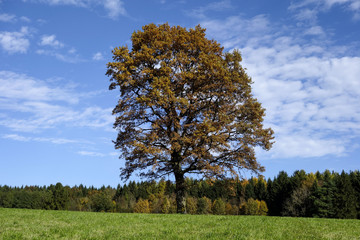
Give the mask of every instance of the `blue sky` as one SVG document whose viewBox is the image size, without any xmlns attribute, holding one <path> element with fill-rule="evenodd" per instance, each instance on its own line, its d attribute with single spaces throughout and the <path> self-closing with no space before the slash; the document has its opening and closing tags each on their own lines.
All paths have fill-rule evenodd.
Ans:
<svg viewBox="0 0 360 240">
<path fill-rule="evenodd" d="M 118 91 L 108 91 L 109 80 L 105 75 L 107 62 L 111 61 L 111 49 L 117 46 L 130 45 L 131 33 L 149 23 L 177 25 L 190 28 L 199 24 L 207 29 L 207 37 L 218 41 L 229 51 L 239 48 L 243 57 L 243 64 L 254 81 L 253 92 L 267 110 L 265 125 L 274 129 L 277 142 L 269 152 L 257 151 L 258 160 L 266 167 L 265 177 L 273 177 L 282 169 L 292 174 L 294 170 L 303 169 L 308 172 L 328 169 L 336 171 L 360 169 L 360 0 L 309 0 L 289 1 L 247 0 L 241 1 L 137 0 L 133 1 L 117 0 L 0 0 L 0 185 L 47 185 L 59 182 L 72 186 L 81 184 L 98 186 L 105 185 L 115 186 L 120 183 L 119 169 L 124 163 L 110 141 L 117 136 L 112 127 L 114 117 L 110 114 L 118 99 Z M 244 171 L 245 177 L 250 175 Z"/>
</svg>

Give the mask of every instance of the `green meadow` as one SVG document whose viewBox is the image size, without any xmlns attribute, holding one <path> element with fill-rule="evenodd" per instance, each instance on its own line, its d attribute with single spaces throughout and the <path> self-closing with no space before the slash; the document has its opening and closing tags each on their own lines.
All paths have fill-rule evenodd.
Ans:
<svg viewBox="0 0 360 240">
<path fill-rule="evenodd" d="M 274 217 L 254 216 L 226 216 L 212 215 L 140 214 L 132 214 L 80 212 L 18 209 L 6 209 L 0 208 L 0 239 L 360 239 L 360 220 L 354 220 Z"/>
</svg>

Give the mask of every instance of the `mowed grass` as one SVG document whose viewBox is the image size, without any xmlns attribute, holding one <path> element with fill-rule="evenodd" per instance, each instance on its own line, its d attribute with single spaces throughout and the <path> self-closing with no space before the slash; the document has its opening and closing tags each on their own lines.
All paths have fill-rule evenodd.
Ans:
<svg viewBox="0 0 360 240">
<path fill-rule="evenodd" d="M 265 217 L 259 216 L 227 216 L 205 215 L 185 215 L 135 214 L 103 213 L 35 210 L 15 209 L 0 209 L 0 239 L 287 239 L 360 239 L 360 220 L 321 219 L 307 218 Z"/>
</svg>

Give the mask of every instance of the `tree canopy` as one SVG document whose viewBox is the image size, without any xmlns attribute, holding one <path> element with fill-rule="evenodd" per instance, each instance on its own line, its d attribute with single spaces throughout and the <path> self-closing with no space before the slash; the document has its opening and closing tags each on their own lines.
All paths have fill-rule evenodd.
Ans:
<svg viewBox="0 0 360 240">
<path fill-rule="evenodd" d="M 266 150 L 272 147 L 273 131 L 269 128 L 264 128 L 263 121 L 265 110 L 252 94 L 251 87 L 252 81 L 240 63 L 242 59 L 239 51 L 227 52 L 214 40 L 206 39 L 205 29 L 198 26 L 189 30 L 179 26 L 149 24 L 132 34 L 132 42 L 131 51 L 127 46 L 117 47 L 113 50 L 113 61 L 107 64 L 107 74 L 110 78 L 110 90 L 120 88 L 120 98 L 112 113 L 116 116 L 114 126 L 119 132 L 114 146 L 120 150 L 126 162 L 125 167 L 121 169 L 121 176 L 127 180 L 136 170 L 140 176 L 154 178 L 173 173 L 176 181 L 178 212 L 184 210 L 184 190 L 185 186 L 184 175 L 190 173 L 202 174 L 207 177 L 223 177 L 228 173 L 237 176 L 240 169 L 248 169 L 258 173 L 265 169 L 256 161 L 254 148 L 258 146 Z"/>
</svg>

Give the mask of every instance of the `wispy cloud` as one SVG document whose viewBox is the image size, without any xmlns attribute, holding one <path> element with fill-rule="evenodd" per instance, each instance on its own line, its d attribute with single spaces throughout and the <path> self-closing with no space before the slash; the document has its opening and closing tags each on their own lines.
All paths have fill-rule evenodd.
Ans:
<svg viewBox="0 0 360 240">
<path fill-rule="evenodd" d="M 55 144 L 68 144 L 79 143 L 83 143 L 84 141 L 75 140 L 62 138 L 55 138 L 37 137 L 26 137 L 21 135 L 15 134 L 6 134 L 1 137 L 5 139 L 10 139 L 15 141 L 28 142 L 45 142 Z M 88 143 L 88 141 L 85 142 Z"/>
<path fill-rule="evenodd" d="M 294 16 L 296 20 L 301 21 L 306 21 L 310 23 L 315 23 L 317 22 L 317 18 L 318 10 L 314 9 L 311 9 L 305 8 L 303 9 L 298 9 Z"/>
<path fill-rule="evenodd" d="M 207 29 L 210 36 L 221 41 L 228 50 L 236 48 L 241 50 L 244 60 L 243 64 L 254 81 L 253 90 L 255 95 L 267 110 L 266 125 L 272 127 L 276 134 L 276 142 L 272 151 L 263 156 L 280 158 L 285 157 L 318 157 L 326 155 L 342 155 L 353 146 L 352 139 L 360 136 L 360 56 L 348 56 L 338 52 L 337 48 L 347 48 L 343 46 L 335 46 L 325 42 L 318 43 L 304 40 L 310 33 L 314 38 L 321 37 L 322 28 L 313 28 L 301 35 L 302 28 L 293 27 L 293 32 L 289 32 L 289 28 L 270 24 L 266 16 L 260 15 L 250 19 L 245 19 L 236 16 L 223 20 L 205 20 L 202 24 Z"/>
<path fill-rule="evenodd" d="M 65 86 L 57 87 L 52 87 L 47 83 L 23 74 L 20 74 L 8 71 L 0 71 L 0 98 L 3 100 L 7 99 L 17 101 L 32 101 L 30 102 L 39 101 L 47 102 L 54 101 L 64 101 L 73 104 L 79 102 L 79 97 L 78 97 L 72 93 L 72 89 Z"/>
<path fill-rule="evenodd" d="M 221 0 L 223 1 L 213 2 L 208 4 L 204 6 L 200 7 L 196 9 L 193 9 L 190 13 L 191 16 L 199 18 L 205 18 L 207 13 L 213 11 L 222 11 L 228 9 L 230 9 L 232 6 L 230 2 L 230 0 Z"/>
<path fill-rule="evenodd" d="M 19 19 L 24 22 L 31 22 L 31 19 L 25 16 L 21 16 Z"/>
<path fill-rule="evenodd" d="M 125 10 L 123 1 L 119 0 L 104 0 L 100 1 L 94 0 L 24 0 L 25 2 L 40 3 L 52 5 L 54 6 L 59 5 L 70 5 L 85 8 L 93 8 L 99 5 L 103 7 L 106 12 L 107 10 L 107 14 L 109 18 L 116 19 L 120 16 L 125 16 L 126 14 L 126 10 Z"/>
<path fill-rule="evenodd" d="M 255 41 L 252 43 L 256 45 L 261 36 L 262 41 L 267 37 L 270 32 L 270 23 L 265 15 L 257 15 L 252 18 L 248 19 L 243 18 L 239 16 L 231 16 L 221 21 L 214 19 L 206 19 L 201 22 L 201 25 L 207 29 L 206 33 L 211 36 L 215 36 L 217 40 L 221 41 L 226 48 L 230 48 L 246 41 L 251 42 L 247 40 Z"/>
<path fill-rule="evenodd" d="M 92 59 L 97 61 L 101 60 L 105 59 L 104 58 L 101 52 L 98 52 L 94 54 Z"/>
<path fill-rule="evenodd" d="M 4 13 L 1 13 L 0 16 L 0 22 L 4 22 L 13 23 L 18 21 L 19 20 L 25 22 L 30 22 L 31 20 L 27 17 L 24 16 L 18 17 L 16 15 Z"/>
<path fill-rule="evenodd" d="M 7 139 L 12 139 L 12 140 L 25 142 L 30 141 L 30 138 L 22 136 L 15 134 L 5 134 L 7 135 L 3 135 L 2 138 Z"/>
<path fill-rule="evenodd" d="M 85 156 L 98 157 L 105 157 L 106 155 L 102 153 L 97 152 L 85 151 L 78 151 L 78 154 L 81 155 Z"/>
<path fill-rule="evenodd" d="M 292 2 L 289 8 L 291 10 L 297 12 L 295 15 L 298 20 L 316 20 L 318 12 L 325 12 L 329 10 L 334 7 L 340 7 L 349 11 L 353 13 L 353 18 L 358 20 L 360 16 L 360 0 L 298 0 Z"/>
<path fill-rule="evenodd" d="M 0 45 L 3 49 L 4 50 L 10 54 L 19 53 L 26 53 L 30 45 L 30 42 L 28 38 L 29 36 L 29 31 L 27 27 L 23 27 L 17 32 L 11 32 L 3 31 L 5 32 L 0 32 Z"/>
<path fill-rule="evenodd" d="M 78 54 L 77 55 L 75 50 L 74 52 L 72 47 L 68 52 L 62 52 L 55 50 L 50 50 L 40 49 L 35 52 L 40 55 L 41 55 L 54 57 L 59 60 L 64 62 L 71 63 L 75 63 L 84 62 L 85 60 L 81 58 Z"/>
<path fill-rule="evenodd" d="M 108 16 L 113 19 L 116 19 L 117 17 L 122 15 L 122 16 L 126 15 L 126 11 L 121 0 L 105 0 L 103 4 L 104 8 L 108 11 Z"/>
<path fill-rule="evenodd" d="M 52 5 L 72 5 L 80 7 L 87 7 L 91 0 L 23 0 L 24 2 L 41 3 Z"/>
<path fill-rule="evenodd" d="M 56 35 L 52 34 L 54 35 L 43 35 L 40 39 L 38 45 L 42 47 L 42 49 L 40 49 L 36 50 L 36 53 L 40 55 L 55 57 L 57 59 L 64 62 L 71 63 L 75 63 L 84 62 L 85 60 L 81 58 L 74 47 L 69 47 L 66 49 L 64 49 L 65 44 L 56 39 Z"/>
<path fill-rule="evenodd" d="M 326 35 L 323 29 L 319 26 L 313 26 L 309 28 L 310 29 L 305 30 L 304 34 L 307 35 L 313 35 L 324 36 Z"/>
<path fill-rule="evenodd" d="M 52 128 L 59 126 L 64 126 L 98 128 L 102 128 L 105 130 L 111 130 L 114 118 L 111 114 L 112 109 L 93 106 L 83 108 L 77 104 L 86 94 L 77 93 L 74 89 L 63 86 L 59 86 L 55 87 L 48 83 L 30 77 L 26 75 L 9 72 L 0 71 L 0 110 L 6 110 L 7 114 L 0 116 L 0 125 L 16 131 L 29 132 Z"/>
<path fill-rule="evenodd" d="M 0 118 L 0 125 L 8 128 L 14 131 L 29 132 L 40 131 L 44 129 L 48 129 L 63 126 L 72 127 L 95 128 L 100 128 L 106 131 L 112 131 L 112 125 L 114 121 L 114 118 L 111 114 L 111 108 L 90 107 L 83 109 L 75 109 L 68 106 L 64 106 L 39 102 L 26 102 L 20 107 L 13 104 L 4 104 L 0 102 L 0 108 L 11 110 L 9 108 L 14 112 L 22 113 L 25 116 L 19 117 L 15 117 L 11 115 Z"/>
<path fill-rule="evenodd" d="M 1 15 L 0 13 L 0 21 L 5 22 L 14 22 L 16 20 L 16 16 L 11 14 L 2 13 Z"/>
<path fill-rule="evenodd" d="M 110 157 L 119 156 L 119 153 L 113 152 L 109 153 L 105 153 L 90 151 L 78 151 L 77 153 L 80 155 L 84 156 L 95 157 Z"/>
<path fill-rule="evenodd" d="M 49 46 L 57 48 L 60 48 L 64 46 L 64 44 L 57 40 L 56 41 L 56 36 L 54 35 L 43 35 L 41 38 L 41 40 L 39 44 L 39 45 L 44 46 Z"/>
</svg>

